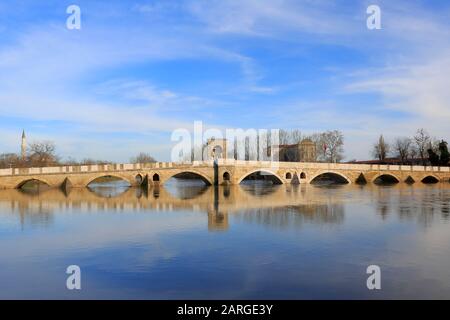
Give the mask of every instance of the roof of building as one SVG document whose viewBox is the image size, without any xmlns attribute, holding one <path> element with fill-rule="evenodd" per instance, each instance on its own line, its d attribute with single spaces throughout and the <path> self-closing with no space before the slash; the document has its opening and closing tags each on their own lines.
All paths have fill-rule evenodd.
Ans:
<svg viewBox="0 0 450 320">
<path fill-rule="evenodd" d="M 315 144 L 310 138 L 306 138 L 304 139 L 299 143 L 302 144 Z"/>
</svg>

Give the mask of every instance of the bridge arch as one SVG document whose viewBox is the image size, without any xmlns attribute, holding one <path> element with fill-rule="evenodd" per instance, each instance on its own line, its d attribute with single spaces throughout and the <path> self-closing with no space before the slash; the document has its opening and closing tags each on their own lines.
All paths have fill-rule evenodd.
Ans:
<svg viewBox="0 0 450 320">
<path fill-rule="evenodd" d="M 88 186 L 96 180 L 103 178 L 113 177 L 114 178 L 125 181 L 126 182 L 132 186 L 134 181 L 130 181 L 128 178 L 114 173 L 112 174 L 102 173 L 90 178 L 85 184 L 86 188 Z"/>
<path fill-rule="evenodd" d="M 312 182 L 321 176 L 328 175 L 335 177 L 336 178 L 337 178 L 338 183 L 351 184 L 351 180 L 346 176 L 338 172 L 334 171 L 327 170 L 325 171 L 321 171 L 315 175 L 310 179 L 309 183 L 314 183 Z"/>
<path fill-rule="evenodd" d="M 259 172 L 267 174 L 273 177 L 273 179 L 272 181 L 277 184 L 283 184 L 284 182 L 282 178 L 277 174 L 270 170 L 264 169 L 258 169 L 250 171 L 242 175 L 238 181 L 238 185 L 239 184 L 246 178 L 251 175 Z"/>
<path fill-rule="evenodd" d="M 429 184 L 434 184 L 439 182 L 440 180 L 437 176 L 430 174 L 428 174 L 422 178 L 421 181 L 422 183 Z"/>
<path fill-rule="evenodd" d="M 207 185 L 212 185 L 213 183 L 213 182 L 210 177 L 196 170 L 182 170 L 184 171 L 177 172 L 173 174 L 172 174 L 165 179 L 164 182 L 172 178 L 178 178 L 176 177 L 185 174 L 193 175 L 198 177 Z"/>
<path fill-rule="evenodd" d="M 30 178 L 26 178 L 18 183 L 17 185 L 16 183 L 15 189 L 19 189 L 23 187 L 27 182 L 36 181 L 44 184 L 48 186 L 52 186 L 51 185 L 47 180 L 41 178 L 33 177 L 28 177 Z"/>
<path fill-rule="evenodd" d="M 394 183 L 398 183 L 402 180 L 399 177 L 394 174 L 390 173 L 381 173 L 377 175 L 372 179 L 372 183 L 378 184 L 383 183 L 391 183 L 396 184 Z"/>
</svg>

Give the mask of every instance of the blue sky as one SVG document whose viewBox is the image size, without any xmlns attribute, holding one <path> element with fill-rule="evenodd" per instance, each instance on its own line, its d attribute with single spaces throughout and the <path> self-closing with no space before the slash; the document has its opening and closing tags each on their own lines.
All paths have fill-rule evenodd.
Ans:
<svg viewBox="0 0 450 320">
<path fill-rule="evenodd" d="M 126 1 L 120 0 L 100 1 L 16 0 L 0 2 L 0 152 L 19 152 L 21 128 L 26 130 L 29 140 L 54 140 L 60 156 L 80 159 L 88 157 L 124 162 L 141 151 L 150 153 L 163 162 L 170 159 L 170 150 L 175 143 L 170 140 L 171 132 L 178 128 L 191 129 L 195 120 L 201 120 L 206 127 L 229 128 L 297 128 L 307 134 L 330 129 L 340 129 L 345 135 L 346 160 L 369 158 L 371 146 L 381 132 L 389 139 L 413 135 L 417 128 L 426 127 L 434 137 L 450 139 L 450 3 L 446 1 L 380 1 L 310 0 L 300 1 L 278 0 L 267 1 L 245 0 Z M 81 9 L 82 30 L 66 29 L 66 7 L 76 3 Z M 366 8 L 372 4 L 380 5 L 382 30 L 368 30 L 366 26 Z"/>
</svg>

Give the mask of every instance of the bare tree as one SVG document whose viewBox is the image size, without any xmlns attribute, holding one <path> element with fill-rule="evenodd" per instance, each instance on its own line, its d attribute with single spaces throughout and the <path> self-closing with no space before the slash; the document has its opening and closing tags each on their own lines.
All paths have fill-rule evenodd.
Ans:
<svg viewBox="0 0 450 320">
<path fill-rule="evenodd" d="M 281 145 L 291 144 L 295 144 L 300 142 L 302 140 L 302 136 L 301 131 L 297 129 L 285 130 L 283 130 L 283 129 L 279 131 L 279 140 Z"/>
<path fill-rule="evenodd" d="M 20 158 L 17 154 L 13 153 L 3 153 L 5 154 L 0 154 L 0 168 L 4 168 L 19 167 L 21 166 L 22 162 Z"/>
<path fill-rule="evenodd" d="M 322 136 L 322 133 L 314 133 L 309 137 L 316 145 L 317 160 L 322 161 L 326 161 L 326 148 L 324 140 Z"/>
<path fill-rule="evenodd" d="M 414 137 L 415 145 L 416 143 L 418 153 L 421 159 L 424 166 L 426 165 L 426 159 L 427 151 L 430 147 L 431 141 L 431 139 L 428 133 L 425 129 L 422 128 L 417 130 L 416 134 Z"/>
<path fill-rule="evenodd" d="M 428 149 L 430 149 L 434 151 L 435 152 L 439 152 L 439 148 L 440 140 L 434 137 L 430 138 L 430 143 L 428 147 Z"/>
<path fill-rule="evenodd" d="M 279 129 L 279 144 L 282 145 L 287 144 L 288 142 L 288 134 L 286 130 L 281 129 L 280 131 Z"/>
<path fill-rule="evenodd" d="M 419 153 L 417 149 L 417 146 L 412 142 L 409 149 L 409 157 L 410 159 L 414 159 L 418 158 L 418 155 Z"/>
<path fill-rule="evenodd" d="M 390 146 L 384 139 L 383 135 L 380 135 L 380 136 L 377 143 L 375 143 L 373 149 L 372 153 L 374 157 L 379 159 L 380 161 L 384 161 L 390 151 Z"/>
<path fill-rule="evenodd" d="M 319 150 L 322 148 L 322 152 L 320 153 L 322 160 L 329 162 L 339 162 L 343 159 L 343 155 L 344 149 L 343 151 L 344 138 L 343 134 L 337 130 L 327 131 L 316 136 L 312 138 L 316 139 L 316 143 Z"/>
<path fill-rule="evenodd" d="M 396 154 L 400 159 L 403 165 L 404 164 L 405 164 L 409 157 L 413 155 L 412 148 L 412 141 L 410 138 L 404 137 L 399 137 L 394 141 L 393 148 Z"/>
<path fill-rule="evenodd" d="M 58 164 L 58 157 L 55 153 L 56 148 L 54 143 L 50 141 L 41 141 L 37 142 L 34 142 L 29 145 L 28 150 L 28 161 L 31 166 L 45 166 L 54 165 Z"/>
<path fill-rule="evenodd" d="M 206 148 L 205 150 L 206 145 L 202 145 L 198 146 L 192 146 L 189 152 L 185 154 L 184 151 L 180 151 L 180 153 L 178 156 L 181 161 L 186 162 L 190 162 L 203 160 L 205 156 Z M 152 161 L 155 162 L 157 161 Z"/>
<path fill-rule="evenodd" d="M 258 145 L 259 137 L 258 139 L 259 134 L 255 131 L 256 132 L 249 132 L 249 133 L 245 138 L 245 159 L 248 160 L 257 160 L 258 158 Z"/>
<path fill-rule="evenodd" d="M 94 159 L 90 158 L 85 158 L 79 163 L 82 165 L 101 165 L 110 164 L 114 164 L 114 162 L 113 161 L 99 160 Z"/>
<path fill-rule="evenodd" d="M 273 148 L 271 138 L 272 140 L 272 133 L 269 129 L 268 131 L 259 132 L 258 135 L 258 160 L 267 160 L 271 159 L 272 153 L 276 151 L 271 149 Z M 277 144 L 279 143 L 274 143 Z"/>
<path fill-rule="evenodd" d="M 131 162 L 134 163 L 149 163 L 156 162 L 156 160 L 150 155 L 146 153 L 140 152 L 137 156 L 130 159 Z"/>
<path fill-rule="evenodd" d="M 300 143 L 303 137 L 300 130 L 296 129 L 292 130 L 291 129 L 290 136 L 290 142 L 291 144 L 295 144 Z"/>
</svg>

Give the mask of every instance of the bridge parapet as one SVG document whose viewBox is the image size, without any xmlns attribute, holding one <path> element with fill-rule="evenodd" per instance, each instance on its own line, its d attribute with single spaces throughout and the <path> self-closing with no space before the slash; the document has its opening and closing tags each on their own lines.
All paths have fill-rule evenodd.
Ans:
<svg viewBox="0 0 450 320">
<path fill-rule="evenodd" d="M 0 176 L 25 175 L 48 174 L 73 173 L 105 172 L 126 171 L 152 169 L 179 168 L 190 166 L 213 166 L 213 161 L 195 161 L 193 162 L 178 163 L 168 162 L 142 163 L 132 164 L 107 164 L 91 165 L 69 166 L 40 167 L 20 168 L 16 168 L 0 169 Z"/>
<path fill-rule="evenodd" d="M 391 171 L 436 172 L 450 172 L 450 167 L 426 166 L 394 165 L 353 164 L 339 163 L 322 163 L 292 162 L 252 161 L 225 159 L 219 159 L 217 164 L 228 166 L 291 169 L 310 169 L 333 170 L 371 171 Z M 190 166 L 196 167 L 199 166 L 213 166 L 213 161 L 194 161 L 192 162 L 182 162 L 178 163 L 170 162 L 143 163 L 133 164 L 116 164 L 94 165 L 68 166 L 42 167 L 18 168 L 0 169 L 0 176 L 23 175 L 45 174 L 97 172 L 102 171 L 125 171 L 150 169 L 179 168 Z"/>
<path fill-rule="evenodd" d="M 251 161 L 227 159 L 219 159 L 218 164 L 221 165 L 244 166 L 259 166 L 267 168 L 272 167 L 276 167 L 286 169 L 294 169 L 298 168 L 313 169 L 345 170 L 368 171 L 386 171 L 390 170 L 399 171 L 417 171 L 450 172 L 450 167 L 428 166 L 395 165 L 364 164 L 340 163 L 307 162 L 288 162 L 266 161 Z"/>
</svg>

